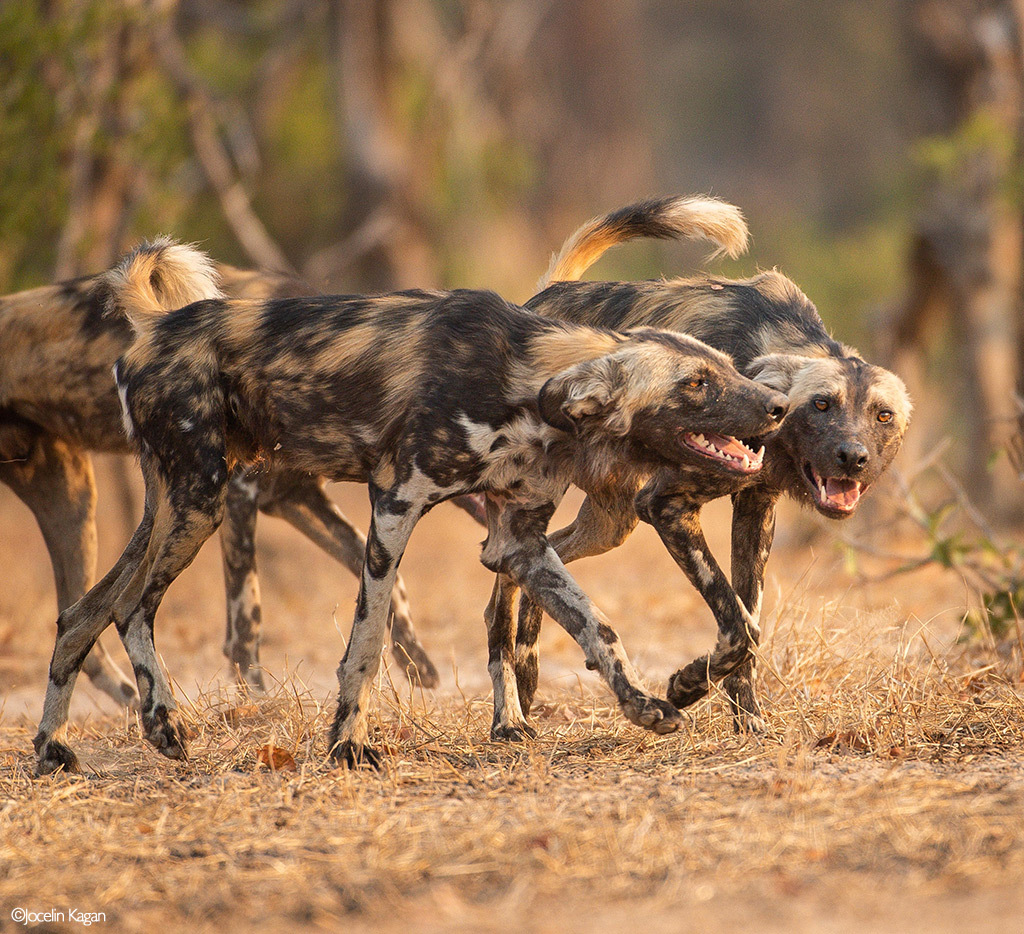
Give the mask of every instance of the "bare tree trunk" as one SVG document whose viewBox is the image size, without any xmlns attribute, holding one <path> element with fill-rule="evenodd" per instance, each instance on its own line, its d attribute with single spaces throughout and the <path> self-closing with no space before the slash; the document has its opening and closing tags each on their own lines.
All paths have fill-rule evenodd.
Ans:
<svg viewBox="0 0 1024 934">
<path fill-rule="evenodd" d="M 1018 316 L 1022 279 L 1022 215 L 1020 206 L 1007 193 L 1008 184 L 1018 170 L 1021 109 L 1024 93 L 1018 0 L 918 0 L 909 8 L 912 26 L 921 44 L 921 71 L 931 90 L 942 92 L 936 106 L 944 113 L 942 128 L 951 144 L 951 164 L 942 168 L 922 210 L 915 233 L 910 270 L 910 297 L 896 326 L 896 357 L 905 365 L 923 352 L 929 327 L 941 309 L 950 316 L 959 371 L 963 377 L 963 395 L 947 401 L 963 419 L 968 438 L 965 465 L 972 494 L 993 506 L 1017 497 L 1017 486 L 1001 458 L 993 465 L 994 454 L 1007 446 L 1016 419 L 1015 393 L 1018 371 Z"/>
<path fill-rule="evenodd" d="M 335 118 L 348 163 L 347 191 L 349 203 L 346 227 L 348 232 L 382 224 L 390 234 L 366 250 L 355 271 L 362 288 L 375 290 L 440 284 L 428 223 L 423 216 L 423 184 L 417 185 L 414 175 L 417 166 L 422 167 L 422 153 L 415 152 L 409 138 L 403 134 L 392 102 L 389 81 L 393 59 L 390 0 L 331 0 L 329 7 L 329 56 L 334 75 Z"/>
</svg>

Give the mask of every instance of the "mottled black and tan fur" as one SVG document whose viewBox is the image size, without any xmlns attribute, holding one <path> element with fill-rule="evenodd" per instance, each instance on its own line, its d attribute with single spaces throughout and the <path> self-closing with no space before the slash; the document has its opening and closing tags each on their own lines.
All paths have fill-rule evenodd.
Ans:
<svg viewBox="0 0 1024 934">
<path fill-rule="evenodd" d="M 891 372 L 863 361 L 856 352 L 830 338 L 813 304 L 792 281 L 775 271 L 739 281 L 710 277 L 632 282 L 572 282 L 612 244 L 639 237 L 693 236 L 705 198 L 668 198 L 635 204 L 587 223 L 568 239 L 526 307 L 545 316 L 617 329 L 645 326 L 686 333 L 730 354 L 742 372 L 787 394 L 790 410 L 780 430 L 769 439 L 761 471 L 661 472 L 639 492 L 632 484 L 614 482 L 591 491 L 574 523 L 550 536 L 562 561 L 599 554 L 623 542 L 640 518 L 654 525 L 673 556 L 714 612 L 721 636 L 714 652 L 678 671 L 669 681 L 668 698 L 682 708 L 707 694 L 708 683 L 724 677 L 738 725 L 758 729 L 762 723 L 752 681 L 753 663 L 747 640 L 757 641 L 764 569 L 772 542 L 776 501 L 783 493 L 834 519 L 852 515 L 861 496 L 891 462 L 899 449 L 912 409 L 903 383 Z M 528 713 L 537 685 L 537 643 L 542 611 L 527 596 L 521 603 L 515 650 L 515 672 L 522 709 Z M 731 584 L 707 547 L 699 522 L 699 510 L 706 501 L 728 494 L 734 498 Z M 493 655 L 509 652 L 514 587 L 499 580 L 488 614 Z M 723 233 L 722 208 L 713 200 L 707 208 L 720 231 L 712 238 L 729 247 L 746 245 L 747 229 L 738 211 L 726 218 L 732 229 Z"/>
<path fill-rule="evenodd" d="M 79 666 L 103 629 L 113 620 L 136 669 L 145 736 L 170 758 L 184 755 L 185 741 L 153 644 L 153 618 L 164 592 L 217 526 L 224 512 L 228 471 L 236 463 L 264 462 L 272 468 L 369 483 L 372 515 L 351 638 L 338 670 L 340 698 L 328 741 L 332 756 L 348 764 L 380 760 L 366 743 L 368 690 L 377 671 L 397 568 L 414 524 L 434 504 L 462 493 L 485 493 L 489 528 L 481 560 L 519 585 L 578 641 L 590 666 L 600 671 L 631 722 L 663 734 L 680 728 L 677 708 L 644 690 L 616 634 L 564 569 L 545 537 L 548 520 L 568 483 L 598 489 L 612 473 L 626 477 L 701 461 L 692 433 L 715 429 L 749 437 L 772 432 L 785 411 L 785 396 L 739 375 L 727 356 L 689 337 L 644 328 L 628 334 L 542 318 L 486 292 L 406 292 L 376 297 L 346 296 L 270 301 L 205 300 L 167 314 L 148 293 L 160 251 L 142 247 L 108 276 L 116 307 L 134 322 L 140 336 L 117 364 L 116 377 L 125 415 L 139 451 L 147 491 L 144 520 L 116 566 L 80 602 L 61 614 L 42 723 L 35 742 L 40 772 L 77 765 L 63 739 L 70 696 Z"/>
<path fill-rule="evenodd" d="M 44 537 L 54 572 L 59 612 L 76 602 L 93 583 L 96 563 L 95 484 L 89 451 L 131 454 L 112 374 L 113 365 L 134 339 L 126 317 L 107 313 L 109 284 L 97 274 L 0 297 L 0 478 L 31 510 Z M 258 650 L 261 607 L 255 557 L 256 511 L 283 517 L 356 574 L 360 572 L 365 539 L 324 493 L 324 479 L 294 472 L 241 470 L 232 476 L 222 537 L 228 616 L 224 651 L 238 675 L 260 690 L 263 686 Z M 403 583 L 398 579 L 393 600 L 393 649 L 404 673 L 411 659 L 422 684 L 435 686 L 438 674 L 416 638 Z M 306 294 L 309 289 L 290 277 L 217 265 L 217 278 L 224 293 L 240 298 L 267 298 Z M 98 642 L 82 667 L 94 685 L 120 703 L 137 703 L 136 689 Z M 170 277 L 164 287 L 156 283 L 157 298 L 168 309 L 183 304 Z"/>
</svg>

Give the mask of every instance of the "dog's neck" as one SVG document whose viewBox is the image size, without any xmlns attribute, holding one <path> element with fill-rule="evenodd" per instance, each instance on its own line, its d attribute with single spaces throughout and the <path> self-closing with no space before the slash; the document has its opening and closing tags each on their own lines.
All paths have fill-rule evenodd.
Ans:
<svg viewBox="0 0 1024 934">
<path fill-rule="evenodd" d="M 542 330 L 529 341 L 523 366 L 517 368 L 524 388 L 531 392 L 536 391 L 550 378 L 576 365 L 605 355 L 614 351 L 625 340 L 622 335 L 594 328 L 562 324 L 558 326 Z"/>
</svg>

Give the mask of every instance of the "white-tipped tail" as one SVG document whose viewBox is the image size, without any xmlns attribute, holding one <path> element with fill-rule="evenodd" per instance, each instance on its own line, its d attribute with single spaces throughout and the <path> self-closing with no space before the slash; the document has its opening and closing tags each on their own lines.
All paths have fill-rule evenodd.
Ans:
<svg viewBox="0 0 1024 934">
<path fill-rule="evenodd" d="M 160 237 L 152 241 L 144 242 L 127 254 L 112 268 L 101 276 L 101 281 L 108 287 L 107 314 L 123 314 L 137 331 L 150 319 L 201 300 L 223 297 L 214 263 L 207 255 L 192 245 L 180 244 L 167 237 Z"/>
<path fill-rule="evenodd" d="M 741 211 L 736 206 L 709 196 L 666 197 L 637 203 L 588 221 L 571 235 L 552 259 L 547 271 L 538 284 L 538 292 L 554 281 L 569 281 L 578 279 L 609 247 L 636 238 L 676 239 L 681 238 L 709 240 L 717 246 L 711 257 L 724 253 L 734 258 L 746 251 L 749 240 L 749 232 Z"/>
</svg>

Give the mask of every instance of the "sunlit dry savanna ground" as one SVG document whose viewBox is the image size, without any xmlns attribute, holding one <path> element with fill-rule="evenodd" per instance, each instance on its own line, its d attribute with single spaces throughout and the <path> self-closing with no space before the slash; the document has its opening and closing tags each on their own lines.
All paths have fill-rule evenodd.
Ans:
<svg viewBox="0 0 1024 934">
<path fill-rule="evenodd" d="M 16 930 L 12 909 L 104 912 L 95 930 L 343 930 L 1024 931 L 1024 700 L 1016 641 L 958 643 L 966 593 L 957 576 L 932 569 L 868 586 L 849 577 L 831 526 L 786 510 L 769 571 L 760 677 L 770 731 L 760 740 L 734 735 L 720 695 L 691 708 L 684 732 L 659 739 L 626 723 L 565 632 L 545 624 L 537 741 L 519 747 L 489 743 L 490 702 L 481 616 L 491 581 L 477 559 L 481 530 L 453 506 L 439 506 L 417 528 L 403 565 L 420 632 L 443 674 L 440 690 L 412 690 L 394 668 L 382 672 L 373 723 L 388 762 L 381 774 L 335 770 L 323 761 L 334 673 L 350 623 L 356 583 L 280 521 L 261 520 L 259 554 L 265 610 L 264 663 L 276 686 L 267 699 L 238 696 L 220 653 L 224 601 L 215 540 L 170 590 L 158 620 L 157 643 L 194 734 L 189 762 L 166 761 L 141 741 L 134 721 L 80 680 L 71 737 L 86 770 L 84 777 L 32 778 L 31 739 L 41 706 L 55 617 L 49 562 L 28 512 L 5 490 L 0 490 L 0 688 L 0 930 Z M 648 528 L 641 528 L 619 552 L 576 565 L 577 578 L 612 619 L 637 664 L 660 693 L 670 672 L 713 644 L 714 622 Z M 108 500 L 101 521 L 101 572 L 111 565 L 127 533 Z M 726 561 L 728 507 L 707 510 L 708 540 Z M 342 508 L 365 525 L 364 489 L 335 487 Z M 81 930 L 70 919 L 46 929 Z"/>
</svg>

